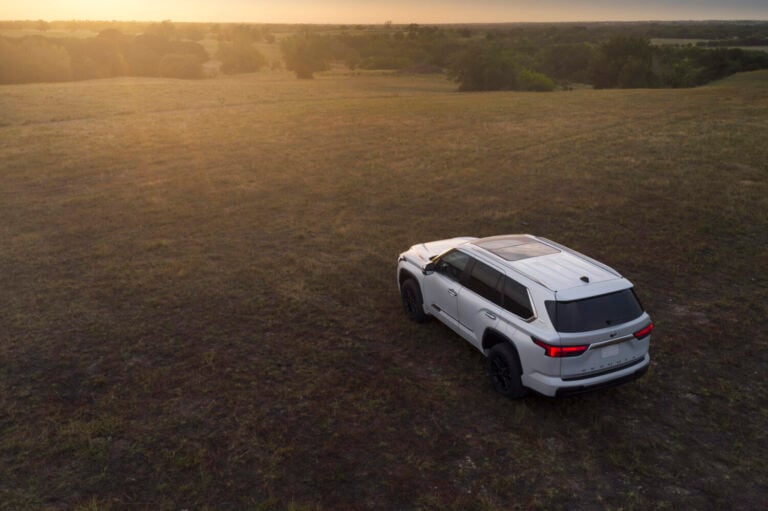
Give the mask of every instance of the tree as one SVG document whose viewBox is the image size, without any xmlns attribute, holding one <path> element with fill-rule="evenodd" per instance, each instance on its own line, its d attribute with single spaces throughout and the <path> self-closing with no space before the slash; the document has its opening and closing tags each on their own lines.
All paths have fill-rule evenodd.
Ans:
<svg viewBox="0 0 768 511">
<path fill-rule="evenodd" d="M 200 43 L 192 41 L 170 41 L 167 53 L 170 54 L 189 54 L 194 55 L 201 64 L 209 60 L 210 56 L 204 47 Z"/>
<path fill-rule="evenodd" d="M 34 36 L 12 41 L 0 37 L 0 83 L 21 83 L 44 82 L 66 81 L 71 79 L 71 67 L 70 56 L 66 49 L 39 36 Z"/>
<path fill-rule="evenodd" d="M 204 39 L 206 35 L 204 28 L 198 24 L 184 24 L 180 32 L 183 38 L 193 41 L 198 42 Z"/>
<path fill-rule="evenodd" d="M 589 82 L 589 67 L 594 58 L 595 50 L 593 46 L 585 43 L 577 43 L 575 44 L 560 44 L 545 46 L 538 51 L 537 58 L 537 69 L 549 76 L 557 80 L 576 82 Z"/>
<path fill-rule="evenodd" d="M 600 46 L 592 67 L 593 82 L 597 88 L 607 88 L 620 87 L 625 88 L 654 86 L 658 80 L 653 71 L 653 48 L 647 39 L 635 37 L 615 36 L 600 45 Z"/>
<path fill-rule="evenodd" d="M 551 91 L 557 88 L 553 80 L 543 73 L 528 68 L 526 63 L 527 57 L 521 56 L 518 52 L 498 41 L 477 44 L 457 53 L 451 61 L 448 70 L 448 77 L 459 83 L 459 91 L 515 90 L 534 91 Z"/>
<path fill-rule="evenodd" d="M 154 48 L 150 40 L 145 38 L 145 36 L 137 36 L 132 43 L 126 50 L 125 56 L 129 66 L 131 75 L 136 76 L 157 76 L 159 71 L 159 66 L 163 53 Z"/>
<path fill-rule="evenodd" d="M 175 24 L 170 20 L 165 20 L 160 23 L 154 23 L 148 26 L 145 31 L 146 34 L 158 35 L 168 40 L 174 39 L 178 38 L 177 30 Z"/>
<path fill-rule="evenodd" d="M 281 42 L 281 48 L 287 69 L 293 71 L 299 79 L 312 79 L 314 73 L 328 69 L 328 62 L 330 58 L 330 53 L 327 42 L 324 38 L 306 33 L 301 33 L 290 36 Z"/>
<path fill-rule="evenodd" d="M 222 61 L 222 66 L 221 70 L 225 73 L 229 74 L 255 72 L 259 70 L 267 64 L 267 59 L 260 51 L 251 44 L 247 42 L 240 41 L 231 43 L 223 43 L 220 47 L 218 54 L 218 58 Z"/>
<path fill-rule="evenodd" d="M 642 59 L 637 57 L 630 57 L 623 65 L 617 77 L 617 85 L 621 88 L 646 88 L 655 86 L 657 82 L 656 76 L 652 70 L 650 64 Z"/>
<path fill-rule="evenodd" d="M 132 38 L 123 36 L 121 32 L 113 29 L 108 29 L 100 32 L 98 36 L 90 38 L 69 38 L 63 39 L 57 42 L 67 49 L 72 60 L 73 78 L 77 80 L 84 79 L 92 79 L 131 75 L 131 67 L 124 53 L 124 48 L 129 46 Z"/>
<path fill-rule="evenodd" d="M 475 45 L 456 54 L 449 64 L 448 73 L 449 78 L 459 83 L 459 91 L 510 90 L 518 88 L 517 78 L 519 69 L 515 52 L 496 44 L 486 44 L 482 45 Z"/>
</svg>

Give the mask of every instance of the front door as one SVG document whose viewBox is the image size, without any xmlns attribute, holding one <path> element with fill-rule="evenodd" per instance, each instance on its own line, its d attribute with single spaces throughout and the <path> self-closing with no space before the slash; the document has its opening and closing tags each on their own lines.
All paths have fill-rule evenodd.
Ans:
<svg viewBox="0 0 768 511">
<path fill-rule="evenodd" d="M 469 260 L 469 256 L 457 250 L 452 250 L 441 257 L 435 263 L 435 272 L 423 279 L 424 289 L 424 298 L 432 314 L 437 316 L 447 324 L 458 331 L 459 327 L 458 306 L 458 297 L 462 289 L 460 282 L 461 276 Z"/>
</svg>

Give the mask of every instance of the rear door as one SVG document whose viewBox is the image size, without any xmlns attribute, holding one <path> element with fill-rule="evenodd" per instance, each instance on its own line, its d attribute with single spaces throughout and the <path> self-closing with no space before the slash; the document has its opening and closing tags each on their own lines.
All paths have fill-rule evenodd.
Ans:
<svg viewBox="0 0 768 511">
<path fill-rule="evenodd" d="M 502 297 L 500 289 L 500 283 L 502 276 L 501 272 L 478 260 L 474 260 L 467 269 L 468 274 L 463 280 L 465 286 L 458 299 L 459 317 L 463 336 L 479 349 L 482 349 L 482 339 L 486 328 L 495 328 L 499 320 Z"/>
</svg>

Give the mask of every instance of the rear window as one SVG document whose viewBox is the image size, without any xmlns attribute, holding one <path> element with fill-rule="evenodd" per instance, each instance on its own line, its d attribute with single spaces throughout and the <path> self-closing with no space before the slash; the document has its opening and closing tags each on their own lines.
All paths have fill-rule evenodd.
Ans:
<svg viewBox="0 0 768 511">
<path fill-rule="evenodd" d="M 633 320 L 642 315 L 643 309 L 633 290 L 627 289 L 621 291 L 585 299 L 566 302 L 546 301 L 545 304 L 550 317 L 557 331 L 567 333 L 583 332 L 601 329 Z"/>
</svg>

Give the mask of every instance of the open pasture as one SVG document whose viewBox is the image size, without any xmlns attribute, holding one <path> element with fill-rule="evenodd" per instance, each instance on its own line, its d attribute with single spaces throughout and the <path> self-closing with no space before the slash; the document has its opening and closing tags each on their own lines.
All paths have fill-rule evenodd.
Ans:
<svg viewBox="0 0 768 511">
<path fill-rule="evenodd" d="M 47 509 L 759 509 L 768 501 L 768 355 L 768 73 L 751 73 L 693 90 L 581 90 L 546 94 L 501 92 L 462 94 L 441 77 L 327 74 L 306 82 L 276 72 L 203 81 L 128 78 L 74 83 L 2 86 L 0 100 L 0 509 Z M 494 395 L 481 355 L 439 323 L 410 324 L 400 310 L 394 272 L 396 255 L 414 242 L 454 236 L 521 232 L 545 235 L 612 265 L 632 280 L 655 323 L 650 372 L 638 382 L 601 393 L 561 401 L 533 396 L 513 402 Z"/>
</svg>

